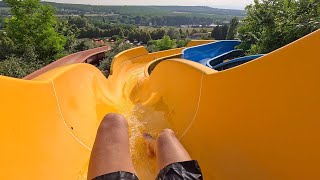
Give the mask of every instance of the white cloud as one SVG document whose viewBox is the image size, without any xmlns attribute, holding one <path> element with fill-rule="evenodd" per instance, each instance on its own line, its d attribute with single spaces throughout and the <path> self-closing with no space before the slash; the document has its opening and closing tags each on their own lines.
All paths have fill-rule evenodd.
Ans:
<svg viewBox="0 0 320 180">
<path fill-rule="evenodd" d="M 249 4 L 253 2 L 253 0 L 174 0 L 176 1 L 170 0 L 88 0 L 44 0 L 46 1 L 50 1 L 64 3 L 84 4 L 105 5 L 169 5 L 190 6 L 207 6 L 219 8 L 243 9 L 248 4 Z"/>
</svg>

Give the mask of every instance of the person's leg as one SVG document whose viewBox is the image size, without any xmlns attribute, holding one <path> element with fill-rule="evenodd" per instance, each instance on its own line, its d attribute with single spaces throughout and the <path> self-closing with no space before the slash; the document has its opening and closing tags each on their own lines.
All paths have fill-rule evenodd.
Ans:
<svg viewBox="0 0 320 180">
<path fill-rule="evenodd" d="M 119 171 L 123 171 L 130 172 L 136 174 L 130 157 L 129 142 L 128 127 L 127 120 L 122 116 L 118 114 L 107 114 L 104 118 L 100 125 L 98 129 L 97 134 L 93 148 L 91 154 L 88 171 L 88 179 L 92 179 L 102 175 Z"/>
<path fill-rule="evenodd" d="M 169 129 L 164 129 L 160 135 L 157 140 L 155 140 L 148 134 L 144 134 L 144 138 L 146 139 L 147 147 L 148 154 L 149 156 L 156 155 L 158 166 L 159 171 L 168 165 L 174 163 L 188 161 L 192 160 L 189 154 L 188 153 L 176 137 L 174 132 L 173 131 Z"/>
</svg>

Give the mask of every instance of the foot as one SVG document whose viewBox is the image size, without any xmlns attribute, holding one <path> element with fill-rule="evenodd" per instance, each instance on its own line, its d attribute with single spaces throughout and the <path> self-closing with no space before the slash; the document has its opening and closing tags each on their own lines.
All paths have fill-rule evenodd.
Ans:
<svg viewBox="0 0 320 180">
<path fill-rule="evenodd" d="M 155 155 L 155 146 L 156 142 L 154 138 L 149 134 L 148 133 L 144 133 L 143 136 L 145 140 L 145 143 L 147 147 L 147 155 L 150 157 L 154 157 Z"/>
</svg>

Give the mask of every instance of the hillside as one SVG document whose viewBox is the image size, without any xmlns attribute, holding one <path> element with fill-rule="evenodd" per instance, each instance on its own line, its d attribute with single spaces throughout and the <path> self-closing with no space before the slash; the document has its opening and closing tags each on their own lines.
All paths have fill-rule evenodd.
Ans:
<svg viewBox="0 0 320 180">
<path fill-rule="evenodd" d="M 246 15 L 246 11 L 241 10 L 223 9 L 214 8 L 203 6 L 106 6 L 90 5 L 74 4 L 70 4 L 47 2 L 42 2 L 45 4 L 49 4 L 58 8 L 58 13 L 61 14 L 109 14 L 114 13 L 112 14 L 129 15 L 142 15 L 163 16 L 174 15 L 195 16 L 214 17 L 218 19 L 225 20 L 229 19 L 234 16 L 242 17 Z M 6 5 L 0 0 L 0 7 L 6 7 Z"/>
</svg>

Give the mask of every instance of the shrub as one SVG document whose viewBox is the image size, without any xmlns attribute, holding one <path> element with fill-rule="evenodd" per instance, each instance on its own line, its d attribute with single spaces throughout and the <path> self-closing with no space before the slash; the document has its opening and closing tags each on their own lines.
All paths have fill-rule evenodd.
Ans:
<svg viewBox="0 0 320 180">
<path fill-rule="evenodd" d="M 22 59 L 23 58 L 18 58 L 14 56 L 11 56 L 9 57 L 3 61 L 0 61 L 0 75 L 8 76 L 17 78 L 21 78 L 35 71 L 43 66 L 43 65 L 41 62 L 37 61 L 30 61 L 28 62 Z"/>
<path fill-rule="evenodd" d="M 110 72 L 111 64 L 114 57 L 116 55 L 121 52 L 134 47 L 134 45 L 130 44 L 120 44 L 122 43 L 121 41 L 117 41 L 113 46 L 112 44 L 112 50 L 109 51 L 105 53 L 105 58 L 101 61 L 99 66 L 98 67 L 103 74 L 107 77 L 109 76 Z"/>
<path fill-rule="evenodd" d="M 170 40 L 172 39 L 168 36 L 164 36 L 161 40 L 157 40 L 157 49 L 161 50 L 159 51 L 171 49 L 176 47 L 176 42 L 174 40 Z"/>
</svg>

